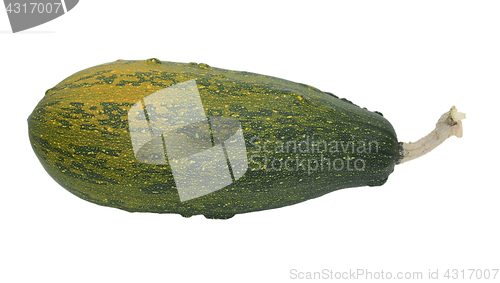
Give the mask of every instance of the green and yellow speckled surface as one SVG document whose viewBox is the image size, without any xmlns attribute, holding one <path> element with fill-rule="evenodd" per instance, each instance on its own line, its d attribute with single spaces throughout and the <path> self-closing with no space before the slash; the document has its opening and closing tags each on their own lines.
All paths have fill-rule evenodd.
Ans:
<svg viewBox="0 0 500 283">
<path fill-rule="evenodd" d="M 143 61 L 128 61 L 120 60 L 83 70 L 69 77 L 48 91 L 29 117 L 29 135 L 34 151 L 49 174 L 62 186 L 72 193 L 90 202 L 134 212 L 178 213 L 184 216 L 202 214 L 209 218 L 229 218 L 235 214 L 281 207 L 301 202 L 341 188 L 382 185 L 393 170 L 399 154 L 397 137 L 390 123 L 378 113 L 367 111 L 347 101 L 309 86 L 263 75 L 214 68 L 205 64 L 161 62 L 155 58 Z M 206 115 L 210 117 L 232 117 L 239 121 L 243 131 L 249 164 L 248 171 L 231 185 L 207 195 L 184 202 L 180 201 L 169 164 L 163 165 L 146 164 L 136 161 L 132 147 L 128 122 L 128 109 L 139 100 L 159 90 L 192 79 L 196 81 Z M 271 150 L 283 142 L 300 142 L 312 138 L 316 141 L 356 144 L 355 148 L 338 146 L 336 151 L 328 150 L 309 152 Z M 295 167 L 295 160 L 322 160 L 347 160 L 364 160 L 364 170 L 349 168 L 327 170 L 327 163 L 323 163 L 323 170 L 309 170 L 307 165 Z M 272 146 L 269 152 L 260 151 L 261 156 L 252 160 L 262 162 L 262 155 L 271 160 L 293 159 L 294 170 L 273 170 L 251 161 L 251 156 L 265 143 Z M 377 143 L 377 148 L 368 149 L 368 142 Z M 358 145 L 366 144 L 365 150 L 358 150 Z"/>
</svg>

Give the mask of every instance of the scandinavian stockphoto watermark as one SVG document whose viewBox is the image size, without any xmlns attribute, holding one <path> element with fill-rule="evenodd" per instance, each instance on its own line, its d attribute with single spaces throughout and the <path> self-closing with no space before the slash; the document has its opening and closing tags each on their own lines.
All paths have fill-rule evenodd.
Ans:
<svg viewBox="0 0 500 283">
<path fill-rule="evenodd" d="M 135 102 L 128 111 L 128 121 L 131 143 L 135 158 L 138 162 L 151 165 L 169 165 L 179 197 L 182 202 L 197 198 L 219 190 L 237 181 L 249 170 L 282 171 L 297 171 L 302 170 L 308 174 L 318 171 L 364 170 L 366 165 L 364 158 L 371 153 L 378 153 L 379 145 L 377 141 L 350 140 L 352 141 L 319 140 L 312 136 L 304 135 L 302 140 L 266 140 L 257 136 L 245 137 L 240 123 L 236 118 L 211 116 L 207 115 L 195 79 L 170 86 L 150 94 Z"/>
<path fill-rule="evenodd" d="M 5 6 L 13 33 L 21 31 L 43 24 L 61 16 L 68 12 L 78 4 L 79 0 L 65 0 L 61 1 L 47 0 L 4 0 Z"/>
<path fill-rule="evenodd" d="M 314 136 L 305 135 L 303 139 L 298 141 L 292 140 L 264 140 L 257 136 L 252 137 L 249 141 L 251 145 L 250 152 L 250 166 L 252 170 L 280 171 L 284 170 L 289 171 L 304 171 L 310 174 L 315 171 L 363 171 L 366 166 L 366 161 L 362 158 L 356 156 L 364 155 L 372 153 L 378 153 L 379 147 L 378 141 L 368 141 L 360 140 L 356 141 L 316 140 Z M 281 157 L 274 157 L 277 153 Z"/>
</svg>

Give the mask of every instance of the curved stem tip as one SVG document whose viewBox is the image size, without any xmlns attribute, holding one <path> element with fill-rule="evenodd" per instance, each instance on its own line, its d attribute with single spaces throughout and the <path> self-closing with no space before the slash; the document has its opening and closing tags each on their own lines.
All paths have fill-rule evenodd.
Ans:
<svg viewBox="0 0 500 283">
<path fill-rule="evenodd" d="M 461 120 L 466 118 L 464 113 L 459 113 L 454 105 L 450 110 L 441 116 L 436 125 L 436 128 L 430 133 L 416 142 L 400 143 L 400 159 L 398 163 L 399 164 L 409 161 L 424 155 L 431 151 L 451 136 L 455 136 L 461 139 L 463 132 Z"/>
</svg>

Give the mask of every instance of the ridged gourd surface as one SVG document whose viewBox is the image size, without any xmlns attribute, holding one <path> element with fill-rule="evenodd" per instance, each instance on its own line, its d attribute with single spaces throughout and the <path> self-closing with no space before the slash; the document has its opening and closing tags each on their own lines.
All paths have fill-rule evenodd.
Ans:
<svg viewBox="0 0 500 283">
<path fill-rule="evenodd" d="M 264 75 L 214 68 L 205 64 L 164 62 L 156 59 L 139 61 L 118 61 L 93 67 L 76 73 L 47 91 L 29 118 L 29 136 L 34 150 L 46 171 L 62 186 L 78 197 L 97 204 L 135 212 L 178 213 L 187 217 L 201 213 L 208 218 L 230 218 L 235 214 L 276 208 L 294 204 L 343 188 L 382 185 L 393 170 L 399 154 L 397 137 L 391 124 L 378 112 L 372 112 L 310 86 Z M 152 93 L 191 80 L 195 80 L 206 116 L 211 117 L 230 117 L 239 121 L 243 133 L 248 161 L 248 169 L 241 177 L 225 187 L 197 198 L 180 201 L 170 164 L 148 164 L 138 161 L 134 154 L 128 118 L 128 112 L 132 106 Z"/>
</svg>

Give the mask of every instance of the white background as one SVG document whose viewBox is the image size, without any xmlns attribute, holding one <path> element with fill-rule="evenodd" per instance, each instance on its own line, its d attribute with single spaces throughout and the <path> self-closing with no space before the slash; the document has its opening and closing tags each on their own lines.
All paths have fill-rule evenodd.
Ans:
<svg viewBox="0 0 500 283">
<path fill-rule="evenodd" d="M 500 93 L 500 1 L 229 1 L 108 1 L 86 0 L 81 2 L 66 15 L 24 32 L 12 34 L 6 11 L 0 11 L 0 64 L 2 179 L 0 194 L 0 282 L 291 282 L 295 272 L 367 270 L 374 273 L 421 272 L 426 279 L 429 271 L 438 271 L 441 279 L 447 269 L 469 269 L 500 269 L 500 250 L 498 164 L 498 97 Z M 49 177 L 33 153 L 28 139 L 27 118 L 47 90 L 72 74 L 85 68 L 119 59 L 147 59 L 154 57 L 165 61 L 206 63 L 214 67 L 255 72 L 304 83 L 349 99 L 360 106 L 379 111 L 392 123 L 401 141 L 415 141 L 432 130 L 438 118 L 453 105 L 466 114 L 463 139 L 451 138 L 433 152 L 417 160 L 397 166 L 386 184 L 380 187 L 351 188 L 285 208 L 239 215 L 229 220 L 208 220 L 201 216 L 186 218 L 171 214 L 130 213 L 89 203 L 70 194 Z M 490 280 L 467 280 L 467 282 L 494 282 Z"/>
</svg>

